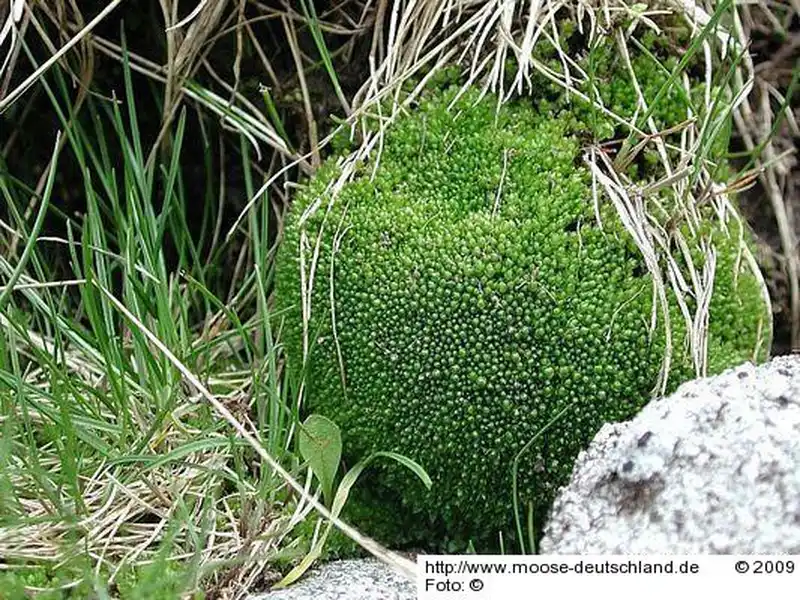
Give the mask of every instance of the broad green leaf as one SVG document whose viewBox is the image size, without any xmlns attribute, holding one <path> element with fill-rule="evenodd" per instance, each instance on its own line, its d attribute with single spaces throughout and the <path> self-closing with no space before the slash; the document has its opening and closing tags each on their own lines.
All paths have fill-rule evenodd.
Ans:
<svg viewBox="0 0 800 600">
<path fill-rule="evenodd" d="M 314 475 L 319 479 L 327 506 L 330 506 L 333 489 L 333 484 L 340 464 L 342 446 L 340 430 L 334 422 L 321 415 L 312 414 L 303 423 L 299 433 L 299 450 L 303 459 L 307 461 Z"/>
<path fill-rule="evenodd" d="M 380 451 L 372 454 L 352 467 L 344 476 L 337 489 L 336 495 L 331 508 L 331 513 L 334 518 L 338 518 L 349 496 L 350 491 L 360 475 L 373 460 L 380 457 L 390 458 L 407 467 L 420 478 L 429 490 L 432 485 L 432 481 L 422 466 L 410 459 L 397 453 Z M 272 589 L 280 589 L 292 584 L 304 574 L 321 554 L 328 536 L 333 525 L 332 521 L 328 521 L 323 532 L 312 549 L 297 566 L 292 569 L 282 580 L 275 585 Z"/>
</svg>

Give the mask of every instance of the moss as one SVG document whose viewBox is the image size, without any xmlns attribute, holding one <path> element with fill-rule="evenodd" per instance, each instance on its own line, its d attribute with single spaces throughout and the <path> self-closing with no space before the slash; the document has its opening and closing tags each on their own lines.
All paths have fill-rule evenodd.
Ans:
<svg viewBox="0 0 800 600">
<path fill-rule="evenodd" d="M 135 567 L 127 567 L 117 574 L 116 582 L 112 586 L 107 585 L 108 570 L 102 568 L 100 578 L 96 577 L 94 568 L 86 557 L 79 556 L 57 566 L 48 564 L 20 564 L 16 561 L 9 561 L 5 570 L 0 571 L 0 598 L 11 600 L 20 600 L 34 597 L 38 600 L 56 600 L 81 599 L 110 596 L 122 600 L 172 600 L 176 598 L 190 598 L 194 600 L 202 600 L 204 594 L 200 591 L 189 596 L 187 588 L 191 582 L 190 572 L 180 565 L 158 561 L 154 564 Z"/>
<path fill-rule="evenodd" d="M 524 448 L 517 473 L 520 504 L 541 516 L 570 474 L 574 459 L 604 422 L 628 419 L 648 401 L 658 376 L 665 345 L 663 324 L 651 332 L 652 280 L 633 241 L 608 205 L 602 205 L 602 230 L 594 217 L 590 175 L 581 161 L 582 140 L 592 118 L 564 101 L 551 101 L 548 113 L 539 104 L 521 100 L 497 108 L 496 98 L 470 89 L 457 101 L 455 86 L 426 94 L 414 111 L 387 131 L 377 171 L 368 166 L 332 200 L 325 187 L 340 173 L 334 161 L 329 161 L 297 196 L 277 261 L 276 298 L 285 323 L 285 346 L 291 372 L 307 376 L 307 410 L 324 414 L 341 425 L 347 458 L 357 459 L 378 449 L 399 452 L 423 464 L 435 483 L 430 493 L 402 467 L 387 466 L 376 472 L 350 514 L 357 524 L 388 543 L 440 550 L 462 550 L 471 542 L 478 551 L 495 551 L 498 532 L 513 540 L 512 466 Z M 767 318 L 757 282 L 737 260 L 739 245 L 710 214 L 702 227 L 717 246 L 717 266 L 709 342 L 713 372 L 753 357 L 760 324 Z M 309 361 L 303 365 L 303 334 L 300 290 L 301 234 L 308 236 L 302 254 L 307 270 L 319 239 L 309 326 Z M 675 355 L 670 381 L 672 386 L 692 375 L 682 318 L 674 299 L 671 308 Z M 623 104 L 632 100 L 623 89 L 609 92 Z M 318 199 L 320 207 L 299 218 Z"/>
</svg>

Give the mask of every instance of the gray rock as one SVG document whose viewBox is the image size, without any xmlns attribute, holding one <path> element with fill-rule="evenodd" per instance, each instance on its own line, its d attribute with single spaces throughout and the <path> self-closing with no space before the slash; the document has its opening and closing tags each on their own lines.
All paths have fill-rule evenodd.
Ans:
<svg viewBox="0 0 800 600">
<path fill-rule="evenodd" d="M 249 600 L 415 600 L 417 596 L 416 587 L 414 583 L 385 564 L 375 559 L 356 559 L 329 563 L 311 571 L 300 581 L 285 589 L 254 596 Z"/>
<path fill-rule="evenodd" d="M 781 357 L 757 368 L 749 363 L 714 377 L 685 383 L 671 396 L 650 403 L 631 421 L 603 426 L 587 450 L 578 457 L 570 483 L 561 490 L 555 502 L 541 542 L 542 554 L 665 554 L 800 553 L 800 356 Z"/>
</svg>

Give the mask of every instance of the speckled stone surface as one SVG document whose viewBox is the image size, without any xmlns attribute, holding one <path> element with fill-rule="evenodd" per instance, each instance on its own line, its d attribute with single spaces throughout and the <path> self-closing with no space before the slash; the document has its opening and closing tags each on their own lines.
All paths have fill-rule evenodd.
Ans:
<svg viewBox="0 0 800 600">
<path fill-rule="evenodd" d="M 660 554 L 731 553 L 800 553 L 800 356 L 780 357 L 758 367 L 746 364 L 715 377 L 686 382 L 671 396 L 650 403 L 630 422 L 606 425 L 578 459 L 570 482 L 556 498 L 541 546 L 541 552 L 559 554 L 655 553 Z"/>
<path fill-rule="evenodd" d="M 300 581 L 286 589 L 254 595 L 248 600 L 417 600 L 416 584 L 380 561 L 372 559 L 357 559 L 329 563 L 311 571 Z"/>
</svg>

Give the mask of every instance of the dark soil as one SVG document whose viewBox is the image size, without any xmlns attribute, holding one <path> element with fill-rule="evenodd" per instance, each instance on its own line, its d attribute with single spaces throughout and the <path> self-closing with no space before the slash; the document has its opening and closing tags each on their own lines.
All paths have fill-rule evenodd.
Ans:
<svg viewBox="0 0 800 600">
<path fill-rule="evenodd" d="M 784 261 L 785 250 L 782 246 L 772 203 L 763 185 L 759 182 L 740 196 L 740 206 L 743 214 L 755 232 L 759 249 L 759 259 L 768 283 L 773 304 L 774 326 L 773 354 L 777 355 L 800 352 L 797 339 L 792 343 L 791 334 L 792 330 L 789 285 Z M 786 95 L 794 73 L 800 66 L 800 19 L 796 15 L 785 19 L 786 35 L 776 33 L 773 22 L 760 23 L 758 14 L 753 13 L 755 24 L 751 49 L 756 63 L 756 77 L 768 83 Z M 778 152 L 793 151 L 786 161 L 788 168 L 779 181 L 787 213 L 796 235 L 800 238 L 800 166 L 795 151 L 800 143 L 800 137 L 784 122 L 777 135 L 774 144 Z M 792 112 L 800 120 L 800 89 L 796 89 L 791 100 Z M 774 110 L 778 109 L 777 103 L 773 102 Z"/>
</svg>

